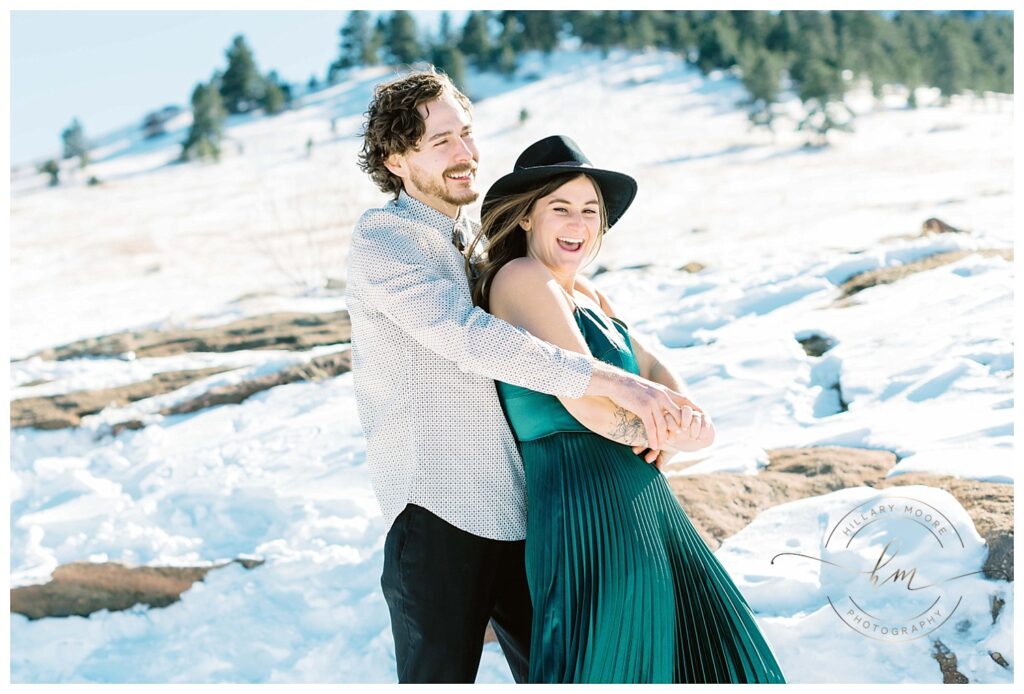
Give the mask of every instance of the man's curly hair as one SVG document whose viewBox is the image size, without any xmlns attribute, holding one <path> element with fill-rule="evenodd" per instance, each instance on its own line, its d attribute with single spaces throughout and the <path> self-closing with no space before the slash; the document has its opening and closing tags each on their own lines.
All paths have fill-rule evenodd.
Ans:
<svg viewBox="0 0 1024 694">
<path fill-rule="evenodd" d="M 471 104 L 468 98 L 454 86 L 447 75 L 432 66 L 427 70 L 415 71 L 377 86 L 367 111 L 363 132 L 363 145 L 358 157 L 360 169 L 368 174 L 381 191 L 393 194 L 396 199 L 403 188 L 402 179 L 389 171 L 383 163 L 392 154 L 402 154 L 414 148 L 425 132 L 425 123 L 417 110 L 418 106 L 448 93 L 471 115 Z"/>
</svg>

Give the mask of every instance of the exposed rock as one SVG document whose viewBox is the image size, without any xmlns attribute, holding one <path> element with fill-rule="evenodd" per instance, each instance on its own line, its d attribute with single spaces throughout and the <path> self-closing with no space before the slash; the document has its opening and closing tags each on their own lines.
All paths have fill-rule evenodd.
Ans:
<svg viewBox="0 0 1024 694">
<path fill-rule="evenodd" d="M 815 334 L 802 338 L 797 338 L 799 342 L 807 355 L 813 357 L 820 357 L 835 346 L 835 341 L 831 338 Z"/>
<path fill-rule="evenodd" d="M 256 393 L 276 386 L 299 381 L 314 381 L 332 377 L 349 371 L 351 367 L 350 351 L 318 356 L 309 362 L 288 367 L 280 371 L 236 384 L 214 388 L 193 399 L 179 403 L 171 407 L 162 409 L 160 413 L 164 415 L 183 414 L 218 405 L 239 403 Z"/>
<path fill-rule="evenodd" d="M 115 356 L 131 352 L 137 357 L 155 357 L 196 352 L 223 352 L 259 349 L 284 349 L 302 351 L 321 345 L 329 345 L 349 342 L 351 333 L 348 311 L 319 314 L 309 313 L 273 313 L 246 318 L 226 324 L 208 328 L 173 330 L 153 330 L 122 332 L 95 338 L 88 338 L 55 348 L 44 350 L 33 355 L 46 360 L 59 360 L 89 356 Z"/>
<path fill-rule="evenodd" d="M 273 313 L 240 320 L 210 329 L 122 333 L 78 342 L 37 353 L 44 359 L 63 359 L 91 355 L 116 355 L 131 351 L 137 356 L 161 356 L 190 352 L 220 352 L 247 349 L 282 349 L 305 350 L 315 346 L 347 343 L 352 335 L 347 310 L 331 313 Z M 191 383 L 228 370 L 223 366 L 186 371 L 161 373 L 148 380 L 117 387 L 10 400 L 10 426 L 43 429 L 60 429 L 80 426 L 82 418 L 113 404 L 121 405 L 173 391 Z M 240 384 L 219 388 L 161 411 L 162 415 L 177 415 L 217 404 L 241 402 L 251 395 L 267 388 L 297 381 L 329 378 L 350 371 L 350 358 L 346 352 L 316 357 L 306 364 L 288 367 L 283 371 Z M 113 434 L 144 426 L 140 421 L 135 420 L 114 425 Z"/>
<path fill-rule="evenodd" d="M 940 640 L 936 640 L 933 644 L 933 656 L 938 663 L 943 676 L 943 683 L 955 683 L 960 684 L 969 682 L 968 678 L 956 669 L 957 661 L 956 655 Z"/>
<path fill-rule="evenodd" d="M 961 250 L 934 254 L 913 262 L 902 265 L 880 268 L 857 274 L 839 286 L 841 296 L 833 303 L 834 307 L 844 307 L 852 304 L 843 300 L 863 290 L 874 286 L 896 282 L 912 274 L 936 268 L 956 261 L 975 253 L 985 257 L 999 256 L 1009 261 L 1013 261 L 1013 249 L 997 249 Z"/>
<path fill-rule="evenodd" d="M 925 485 L 943 489 L 956 498 L 969 514 L 978 532 L 988 545 L 989 553 L 983 568 L 986 579 L 1013 581 L 1014 510 L 1013 505 L 1013 485 L 980 481 L 927 473 L 907 473 L 892 477 L 874 486 L 880 488 L 907 485 Z"/>
<path fill-rule="evenodd" d="M 992 618 L 992 624 L 995 624 L 1001 611 L 1005 604 L 1005 600 L 996 595 L 992 595 L 992 602 L 991 612 Z"/>
<path fill-rule="evenodd" d="M 910 485 L 925 485 L 943 489 L 951 494 L 968 512 L 978 532 L 988 542 L 989 554 L 983 570 L 989 579 L 1013 580 L 1013 485 L 980 481 L 926 473 L 907 473 L 888 478 L 884 477 L 897 461 L 895 455 L 887 451 L 834 447 L 769 449 L 769 466 L 754 476 L 730 473 L 717 473 L 669 477 L 668 481 L 693 524 L 712 550 L 716 550 L 723 541 L 746 526 L 762 511 L 773 506 L 850 487 L 867 486 L 877 489 Z"/>
<path fill-rule="evenodd" d="M 1005 659 L 1000 652 L 993 651 L 989 651 L 990 657 L 998 664 L 1005 669 L 1009 669 L 1009 664 Z"/>
<path fill-rule="evenodd" d="M 691 261 L 678 268 L 678 270 L 693 274 L 698 273 L 703 270 L 706 266 L 699 262 L 695 261 Z"/>
<path fill-rule="evenodd" d="M 51 396 L 20 398 L 11 401 L 11 427 L 33 427 L 39 429 L 55 429 L 79 426 L 82 417 L 98 412 L 110 405 L 121 405 L 173 391 L 195 381 L 226 370 L 225 366 L 213 368 L 158 373 L 148 380 L 110 388 L 86 391 L 79 391 Z"/>
<path fill-rule="evenodd" d="M 98 563 L 80 562 L 59 566 L 48 583 L 10 589 L 11 612 L 21 614 L 33 620 L 48 617 L 86 616 L 104 609 L 112 611 L 126 610 L 140 603 L 155 607 L 163 607 L 178 601 L 182 593 L 190 588 L 195 581 L 202 580 L 209 571 L 236 562 L 249 569 L 262 564 L 263 560 L 237 559 L 231 562 L 205 567 L 130 567 L 117 563 Z"/>
<path fill-rule="evenodd" d="M 967 233 L 965 231 L 952 226 L 937 218 L 929 218 L 922 224 L 921 233 L 922 236 L 931 234 L 944 233 Z"/>
<path fill-rule="evenodd" d="M 830 447 L 769 449 L 770 465 L 753 476 L 733 473 L 716 473 L 668 477 L 669 483 L 695 527 L 712 550 L 716 550 L 723 541 L 745 527 L 763 510 L 789 501 L 826 494 L 842 488 L 879 483 L 896 462 L 896 456 L 888 451 Z"/>
</svg>

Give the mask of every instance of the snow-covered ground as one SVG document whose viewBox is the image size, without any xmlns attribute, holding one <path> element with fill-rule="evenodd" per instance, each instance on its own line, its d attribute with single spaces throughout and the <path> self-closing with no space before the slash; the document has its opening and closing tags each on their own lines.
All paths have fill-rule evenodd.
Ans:
<svg viewBox="0 0 1024 694">
<path fill-rule="evenodd" d="M 858 293 L 851 307 L 834 307 L 838 284 L 865 270 L 904 265 L 939 251 L 1013 247 L 1012 101 L 960 99 L 947 107 L 904 109 L 898 93 L 877 105 L 861 91 L 849 98 L 858 115 L 853 134 L 836 134 L 829 149 L 807 149 L 792 120 L 781 119 L 776 136 L 748 130 L 739 83 L 727 73 L 705 77 L 668 53 L 609 56 L 567 52 L 529 60 L 514 83 L 472 74 L 482 189 L 507 170 L 523 147 L 550 133 L 571 135 L 596 165 L 630 172 L 641 184 L 637 201 L 604 241 L 595 281 L 625 320 L 660 349 L 716 421 L 718 441 L 677 475 L 728 469 L 755 474 L 767 463 L 766 449 L 783 446 L 839 445 L 895 451 L 900 460 L 889 475 L 925 471 L 1013 484 L 1013 263 L 979 254 Z M 119 385 L 163 371 L 223 365 L 237 368 L 163 396 L 85 418 L 77 430 L 11 432 L 11 585 L 45 582 L 57 564 L 86 560 L 161 565 L 209 563 L 255 555 L 267 562 L 250 572 L 235 564 L 212 572 L 170 607 L 35 621 L 11 615 L 11 671 L 14 682 L 387 682 L 396 678 L 388 614 L 378 586 L 385 529 L 369 481 L 350 374 L 319 382 L 282 385 L 235 404 L 164 419 L 152 412 L 213 385 L 274 369 L 332 348 L 300 355 L 264 351 L 136 359 L 19 360 L 11 363 L 12 398 Z M 326 279 L 344 280 L 348 236 L 359 214 L 383 198 L 354 164 L 362 115 L 380 68 L 308 97 L 303 107 L 273 118 L 243 117 L 232 122 L 221 164 L 172 165 L 187 117 L 163 140 L 113 142 L 88 170 L 106 183 L 87 188 L 84 178 L 51 190 L 40 176 L 20 174 L 11 182 L 11 356 L 17 360 L 45 347 L 128 328 L 207 326 L 269 311 L 343 309 L 341 290 L 316 289 Z M 858 487 L 771 508 L 716 552 L 748 597 L 791 682 L 940 682 L 927 638 L 898 643 L 873 641 L 843 624 L 828 601 L 850 593 L 848 576 L 817 561 L 775 555 L 793 551 L 825 558 L 827 529 L 874 492 Z M 1013 664 L 1013 585 L 972 575 L 949 584 L 963 600 L 954 618 L 934 633 L 959 655 L 958 668 L 973 681 L 1011 682 L 987 651 L 999 651 Z M 965 511 L 944 491 L 911 486 L 900 491 L 941 509 L 964 539 L 957 553 L 930 556 L 928 537 L 907 534 L 902 553 L 945 577 L 979 570 L 986 552 Z M 494 644 L 486 648 L 478 681 L 512 681 Z M 813 333 L 831 338 L 836 346 L 817 359 L 806 355 L 797 340 Z M 912 238 L 930 216 L 972 233 Z M 104 425 L 134 417 L 151 422 L 145 429 L 100 437 Z M 996 627 L 986 612 L 993 593 L 1008 601 Z M 891 593 L 870 604 L 884 613 L 895 600 Z M 693 260 L 707 267 L 694 275 L 677 269 Z M 800 104 L 789 98 L 782 107 L 794 115 Z"/>
</svg>

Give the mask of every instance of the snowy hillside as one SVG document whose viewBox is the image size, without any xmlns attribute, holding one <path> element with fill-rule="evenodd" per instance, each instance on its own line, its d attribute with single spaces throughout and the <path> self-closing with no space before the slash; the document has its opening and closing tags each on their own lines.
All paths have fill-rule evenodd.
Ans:
<svg viewBox="0 0 1024 694">
<path fill-rule="evenodd" d="M 384 529 L 367 473 L 350 374 L 277 386 L 242 401 L 173 416 L 161 410 L 210 389 L 346 348 L 342 345 L 305 351 L 261 350 L 49 360 L 30 354 L 123 330 L 205 328 L 276 311 L 341 311 L 348 237 L 359 214 L 385 200 L 355 165 L 362 111 L 385 69 L 369 69 L 304 98 L 300 107 L 272 118 L 246 116 L 230 121 L 221 163 L 174 165 L 190 116 L 180 114 L 161 139 L 112 138 L 83 175 L 54 189 L 41 176 L 22 171 L 11 180 L 11 399 L 40 398 L 143 381 L 158 373 L 219 366 L 227 370 L 170 393 L 108 407 L 68 429 L 12 428 L 11 585 L 44 584 L 58 565 L 79 561 L 192 566 L 256 556 L 266 562 L 251 571 L 236 564 L 212 572 L 171 606 L 35 621 L 11 614 L 11 673 L 14 682 L 387 682 L 396 678 L 389 620 L 379 585 Z M 573 137 L 596 165 L 629 172 L 640 182 L 636 203 L 609 234 L 591 271 L 621 317 L 660 348 L 715 420 L 719 435 L 713 448 L 678 460 L 668 473 L 675 485 L 714 471 L 758 476 L 774 449 L 831 446 L 890 451 L 896 458 L 885 479 L 921 472 L 1013 487 L 1013 103 L 997 95 L 908 110 L 898 88 L 876 103 L 866 87 L 851 92 L 855 132 L 833 134 L 829 148 L 805 148 L 798 100 L 784 100 L 776 134 L 749 130 L 738 80 L 721 72 L 705 77 L 673 54 L 565 53 L 529 59 L 513 82 L 471 73 L 482 190 L 509 169 L 524 146 L 556 132 Z M 827 599 L 849 593 L 848 577 L 809 560 L 770 561 L 777 553 L 827 554 L 823 531 L 874 494 L 871 486 L 853 486 L 773 506 L 723 543 L 716 553 L 748 598 L 790 682 L 942 682 L 928 639 L 878 643 L 843 625 Z M 1013 682 L 1013 584 L 976 574 L 950 584 L 962 600 L 954 618 L 937 631 L 971 682 Z M 898 488 L 942 510 L 963 538 L 956 555 L 929 558 L 928 538 L 914 536 L 902 550 L 945 577 L 979 571 L 989 551 L 962 500 L 918 483 Z M 512 681 L 494 643 L 485 650 L 479 681 Z M 930 217 L 964 231 L 920 235 Z M 858 292 L 844 283 L 869 271 L 881 279 Z M 800 344 L 815 335 L 831 347 L 813 357 Z M 147 426 L 112 435 L 110 426 L 130 419 Z M 998 622 L 989 614 L 996 595 L 1006 603 Z M 891 592 L 870 608 L 892 607 Z M 1011 661 L 1001 668 L 990 651 Z"/>
</svg>

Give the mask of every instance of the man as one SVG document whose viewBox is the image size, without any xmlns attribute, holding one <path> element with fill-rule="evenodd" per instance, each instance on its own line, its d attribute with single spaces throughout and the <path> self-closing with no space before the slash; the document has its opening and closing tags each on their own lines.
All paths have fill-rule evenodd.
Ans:
<svg viewBox="0 0 1024 694">
<path fill-rule="evenodd" d="M 360 166 L 382 190 L 395 197 L 382 208 L 367 210 L 356 224 L 350 249 L 347 299 L 352 325 L 352 369 L 360 419 L 367 441 L 367 461 L 388 530 L 381 584 L 390 613 L 400 682 L 474 682 L 489 619 L 517 682 L 526 681 L 532 611 L 523 565 L 526 511 L 524 474 L 514 439 L 499 404 L 494 379 L 563 397 L 604 396 L 640 417 L 646 427 L 653 455 L 683 418 L 682 406 L 693 404 L 674 391 L 613 368 L 603 362 L 547 344 L 473 306 L 461 250 L 475 231 L 463 209 L 480 195 L 476 187 L 478 152 L 473 138 L 470 103 L 442 73 L 416 72 L 377 87 L 368 110 Z"/>
</svg>

